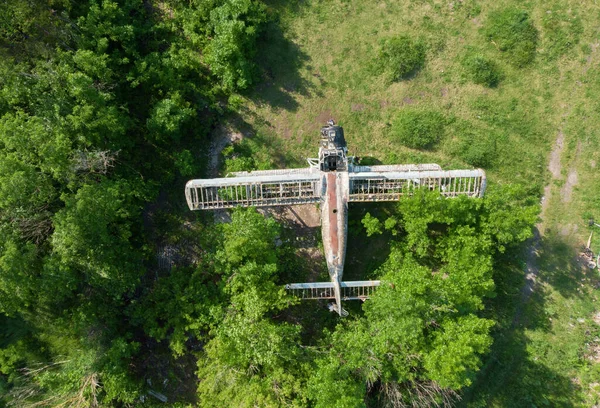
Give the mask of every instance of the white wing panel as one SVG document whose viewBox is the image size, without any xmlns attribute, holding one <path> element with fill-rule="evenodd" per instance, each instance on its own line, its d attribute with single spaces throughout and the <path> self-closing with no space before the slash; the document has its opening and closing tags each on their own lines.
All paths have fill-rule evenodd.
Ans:
<svg viewBox="0 0 600 408">
<path fill-rule="evenodd" d="M 302 172 L 283 174 L 277 170 L 271 173 L 268 171 L 252 172 L 225 178 L 191 180 L 186 185 L 186 199 L 191 210 L 230 208 L 241 206 L 245 207 L 254 206 L 268 206 L 317 203 L 320 198 L 320 177 L 318 173 Z"/>
<path fill-rule="evenodd" d="M 482 197 L 485 190 L 486 184 L 485 172 L 479 168 L 475 170 L 455 170 L 445 171 L 435 170 L 413 171 L 375 171 L 350 173 L 350 187 L 349 202 L 358 202 L 396 201 L 407 195 L 412 195 L 417 189 L 424 189 L 440 192 L 443 196 L 450 197 L 465 195 L 472 197 Z"/>
</svg>

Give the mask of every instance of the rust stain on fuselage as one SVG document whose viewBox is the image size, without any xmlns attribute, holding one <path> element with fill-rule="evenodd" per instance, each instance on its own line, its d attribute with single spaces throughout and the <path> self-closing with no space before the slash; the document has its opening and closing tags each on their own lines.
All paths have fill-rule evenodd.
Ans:
<svg viewBox="0 0 600 408">
<path fill-rule="evenodd" d="M 323 172 L 322 181 L 324 188 L 322 192 L 322 205 L 321 209 L 322 233 L 324 247 L 329 273 L 333 282 L 339 284 L 342 278 L 346 248 L 347 214 L 348 190 L 347 186 L 348 182 L 348 173 L 344 171 L 338 172 L 333 171 L 331 172 Z"/>
<path fill-rule="evenodd" d="M 328 173 L 326 178 L 327 182 L 327 198 L 326 196 L 328 211 L 327 217 L 329 221 L 328 236 L 328 240 L 330 244 L 330 251 L 334 261 L 339 260 L 340 257 L 338 231 L 338 204 L 336 174 L 334 173 Z"/>
</svg>

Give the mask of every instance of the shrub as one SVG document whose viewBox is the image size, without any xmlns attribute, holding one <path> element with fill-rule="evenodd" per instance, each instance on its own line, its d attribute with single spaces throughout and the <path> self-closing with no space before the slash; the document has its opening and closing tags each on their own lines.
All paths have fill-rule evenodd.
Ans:
<svg viewBox="0 0 600 408">
<path fill-rule="evenodd" d="M 509 63 L 517 67 L 523 67 L 534 61 L 538 39 L 538 31 L 530 19 L 529 14 L 525 11 L 512 8 L 507 8 L 494 12 L 490 13 L 486 26 L 483 31 L 487 39 L 495 45 L 498 50 L 504 53 Z"/>
<path fill-rule="evenodd" d="M 461 144 L 460 155 L 461 159 L 472 166 L 485 168 L 490 166 L 496 155 L 496 143 L 494 138 L 489 135 L 476 135 L 478 136 L 469 135 L 469 137 L 464 138 Z"/>
<path fill-rule="evenodd" d="M 479 54 L 470 54 L 465 57 L 463 61 L 463 65 L 469 77 L 474 83 L 483 85 L 489 87 L 496 87 L 502 79 L 502 74 L 496 63 Z"/>
<path fill-rule="evenodd" d="M 368 236 L 382 234 L 383 230 L 381 221 L 377 218 L 373 216 L 368 212 L 367 212 L 361 221 L 365 229 Z"/>
<path fill-rule="evenodd" d="M 402 35 L 397 37 L 386 40 L 382 43 L 377 61 L 378 69 L 383 71 L 386 70 L 390 73 L 392 81 L 398 81 L 418 72 L 424 64 L 425 60 L 425 45 L 421 42 L 412 40 L 410 37 Z"/>
<path fill-rule="evenodd" d="M 488 129 L 474 128 L 473 124 L 465 121 L 460 121 L 454 129 L 459 140 L 452 145 L 451 153 L 458 156 L 465 162 L 473 166 L 486 168 L 491 166 L 496 156 L 496 135 L 493 131 Z"/>
<path fill-rule="evenodd" d="M 402 110 L 392 122 L 392 134 L 395 139 L 407 147 L 419 149 L 426 149 L 438 142 L 444 133 L 445 119 L 441 113 L 429 110 Z"/>
</svg>

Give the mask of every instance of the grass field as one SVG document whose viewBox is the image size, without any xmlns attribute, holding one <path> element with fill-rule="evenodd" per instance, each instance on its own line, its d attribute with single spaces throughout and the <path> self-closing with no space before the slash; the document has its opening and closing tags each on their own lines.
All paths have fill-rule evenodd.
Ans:
<svg viewBox="0 0 600 408">
<path fill-rule="evenodd" d="M 259 167 L 303 166 L 304 158 L 316 155 L 318 130 L 331 117 L 344 126 L 350 154 L 384 163 L 437 162 L 445 168 L 470 167 L 473 155 L 484 155 L 490 186 L 506 183 L 527 184 L 529 193 L 543 200 L 539 229 L 542 235 L 528 259 L 528 250 L 506 255 L 520 258 L 522 267 L 507 271 L 508 280 L 498 283 L 498 297 L 492 301 L 497 323 L 494 346 L 474 384 L 462 393 L 464 406 L 590 406 L 600 403 L 600 319 L 598 303 L 599 275 L 578 265 L 577 255 L 591 230 L 587 219 L 600 220 L 600 47 L 600 7 L 591 1 L 530 1 L 526 2 L 426 1 L 345 1 L 269 2 L 271 14 L 279 20 L 268 28 L 260 48 L 262 83 L 252 93 L 234 98 L 244 114 L 230 121 L 249 137 L 242 144 Z M 513 8 L 526 11 L 538 34 L 532 61 L 520 67 L 509 53 L 486 35 L 494 12 Z M 441 140 L 426 150 L 407 149 L 394 138 L 391 129 L 396 115 L 407 110 L 438 112 L 444 120 Z M 405 34 L 426 47 L 424 67 L 399 81 L 392 81 L 378 57 L 383 41 Z M 465 61 L 472 54 L 492 63 L 499 74 L 499 82 L 492 87 L 476 84 Z M 375 243 L 365 265 L 355 265 L 366 274 L 377 268 L 383 245 Z M 537 271 L 532 295 L 523 293 L 525 262 Z M 600 252 L 600 228 L 596 228 L 592 249 Z"/>
</svg>

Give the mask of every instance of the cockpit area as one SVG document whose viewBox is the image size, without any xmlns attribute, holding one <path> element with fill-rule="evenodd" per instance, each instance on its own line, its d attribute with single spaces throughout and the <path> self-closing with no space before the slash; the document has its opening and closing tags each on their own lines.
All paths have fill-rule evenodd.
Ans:
<svg viewBox="0 0 600 408">
<path fill-rule="evenodd" d="M 319 160 L 320 170 L 325 172 L 334 171 L 346 171 L 348 168 L 347 151 L 346 142 L 344 136 L 344 132 L 342 126 L 336 126 L 333 120 L 328 120 L 328 126 L 321 128 L 321 136 L 319 152 Z"/>
</svg>

